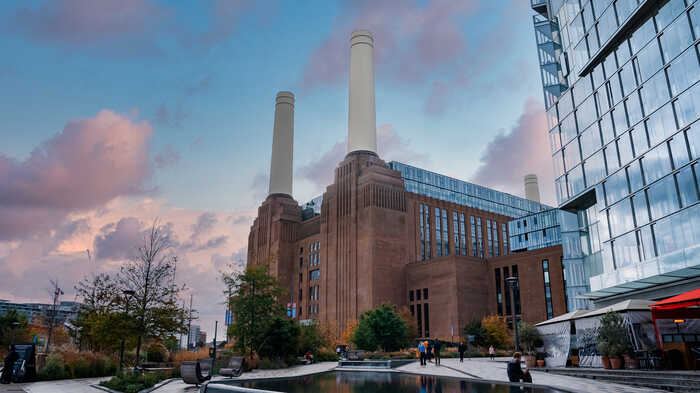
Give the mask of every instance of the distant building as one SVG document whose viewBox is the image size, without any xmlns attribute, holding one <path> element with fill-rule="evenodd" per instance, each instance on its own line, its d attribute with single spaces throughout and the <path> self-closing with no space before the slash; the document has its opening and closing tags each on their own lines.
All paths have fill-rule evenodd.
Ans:
<svg viewBox="0 0 700 393">
<path fill-rule="evenodd" d="M 6 300 L 0 299 L 0 315 L 3 315 L 12 310 L 14 310 L 21 314 L 26 316 L 29 323 L 41 326 L 47 326 L 52 314 L 53 304 L 37 303 L 16 303 Z M 61 301 L 56 307 L 56 325 L 61 325 L 68 321 L 77 319 L 77 315 L 80 307 L 80 303 L 71 301 Z"/>
<path fill-rule="evenodd" d="M 201 343 L 204 345 L 206 345 L 207 341 L 207 333 L 204 331 L 200 331 L 199 339 L 197 343 L 197 344 Z"/>
<path fill-rule="evenodd" d="M 200 327 L 199 325 L 191 325 L 190 328 L 188 336 L 188 342 L 187 340 L 188 349 L 191 349 L 196 348 L 201 336 L 201 332 Z"/>
</svg>

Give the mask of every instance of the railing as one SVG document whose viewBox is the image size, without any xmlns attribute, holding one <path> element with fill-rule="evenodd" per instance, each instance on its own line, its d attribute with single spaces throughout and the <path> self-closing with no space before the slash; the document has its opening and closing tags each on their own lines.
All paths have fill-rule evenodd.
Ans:
<svg viewBox="0 0 700 393">
<path fill-rule="evenodd" d="M 531 0 L 531 7 L 533 8 L 537 8 L 545 6 L 545 8 L 547 4 L 547 0 Z"/>
</svg>

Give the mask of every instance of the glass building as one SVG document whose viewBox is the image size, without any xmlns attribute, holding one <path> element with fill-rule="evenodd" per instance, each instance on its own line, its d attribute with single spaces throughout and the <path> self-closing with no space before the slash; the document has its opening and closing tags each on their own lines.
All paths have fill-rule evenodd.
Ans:
<svg viewBox="0 0 700 393">
<path fill-rule="evenodd" d="M 560 217 L 561 213 L 570 214 L 556 209 L 551 209 L 546 211 L 535 213 L 510 221 L 509 223 L 510 249 L 514 252 L 539 249 L 556 245 L 560 245 L 562 241 L 560 225 Z"/>
<path fill-rule="evenodd" d="M 511 217 L 519 217 L 533 213 L 552 209 L 552 207 L 509 194 L 439 174 L 399 162 L 393 161 L 388 163 L 389 168 L 400 172 L 405 184 L 406 191 L 498 214 Z"/>
<path fill-rule="evenodd" d="M 700 125 L 697 121 L 700 110 L 700 68 L 698 53 L 700 34 L 700 4 L 692 0 L 531 0 L 542 79 L 559 208 L 576 214 L 562 221 L 562 238 L 567 286 L 579 288 L 578 300 L 591 299 L 599 306 L 632 297 L 652 299 L 672 295 L 687 287 L 696 288 L 700 280 L 700 208 L 698 194 L 700 143 Z"/>
</svg>

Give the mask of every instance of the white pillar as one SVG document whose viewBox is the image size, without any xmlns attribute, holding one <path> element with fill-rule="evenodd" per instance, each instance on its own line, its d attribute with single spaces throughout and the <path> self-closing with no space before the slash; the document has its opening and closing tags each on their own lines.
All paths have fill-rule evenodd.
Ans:
<svg viewBox="0 0 700 393">
<path fill-rule="evenodd" d="M 273 134 L 273 138 L 270 173 L 269 194 L 285 194 L 292 197 L 293 159 L 294 109 L 294 95 L 290 92 L 282 91 L 277 94 L 276 101 Z"/>
<path fill-rule="evenodd" d="M 537 176 L 534 174 L 529 174 L 524 177 L 526 199 L 540 203 L 540 196 Z"/>
<path fill-rule="evenodd" d="M 348 143 L 348 153 L 355 151 L 370 151 L 376 153 L 377 149 L 376 142 L 376 123 L 373 64 L 373 37 L 370 31 L 359 30 L 352 33 L 350 41 L 350 61 L 349 94 Z"/>
</svg>

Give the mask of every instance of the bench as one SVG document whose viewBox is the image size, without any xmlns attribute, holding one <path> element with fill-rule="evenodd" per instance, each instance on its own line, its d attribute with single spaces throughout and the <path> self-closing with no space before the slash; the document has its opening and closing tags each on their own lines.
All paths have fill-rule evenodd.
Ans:
<svg viewBox="0 0 700 393">
<path fill-rule="evenodd" d="M 221 368 L 218 373 L 223 376 L 232 377 L 236 377 L 240 376 L 243 371 L 245 363 L 244 357 L 238 356 L 234 356 L 230 359 L 226 368 Z"/>
<path fill-rule="evenodd" d="M 211 379 L 211 373 L 213 365 L 213 359 L 209 358 L 202 358 L 194 361 L 183 362 L 180 368 L 180 372 L 184 383 L 199 385 Z"/>
</svg>

